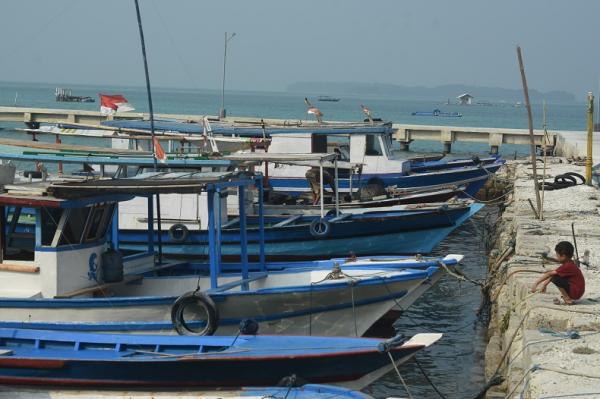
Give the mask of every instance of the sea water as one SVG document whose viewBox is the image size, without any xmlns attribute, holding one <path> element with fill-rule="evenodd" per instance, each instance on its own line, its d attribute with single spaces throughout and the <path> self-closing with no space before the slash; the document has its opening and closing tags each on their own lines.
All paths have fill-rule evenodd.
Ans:
<svg viewBox="0 0 600 399">
<path fill-rule="evenodd" d="M 444 337 L 432 347 L 417 354 L 417 358 L 431 380 L 447 398 L 471 398 L 484 386 L 483 361 L 485 346 L 485 323 L 477 319 L 476 312 L 480 303 L 479 288 L 465 283 L 460 284 L 448 275 L 437 285 L 425 293 L 396 323 L 398 331 L 408 336 L 424 332 L 444 332 Z M 402 123 L 494 127 L 527 128 L 526 109 L 508 104 L 498 104 L 494 106 L 469 106 L 445 105 L 439 102 L 376 98 L 344 97 L 338 102 L 317 102 L 313 95 L 313 103 L 321 109 L 327 120 L 362 121 L 361 103 L 371 108 L 375 117 Z M 228 115 L 299 120 L 307 119 L 304 94 L 227 91 L 225 101 Z M 438 246 L 435 253 L 441 256 L 451 253 L 464 254 L 463 270 L 474 279 L 485 277 L 487 256 L 484 240 L 484 227 L 491 224 L 496 209 L 487 207 Z M 155 113 L 200 114 L 217 114 L 222 100 L 218 91 L 170 89 L 155 88 L 153 92 Z M 15 105 L 26 107 L 43 107 L 99 110 L 99 103 L 57 103 L 54 99 L 54 90 L 57 85 L 43 84 L 0 83 L 0 105 Z M 548 104 L 548 129 L 565 130 L 584 130 L 586 125 L 586 104 Z M 142 88 L 77 86 L 70 85 L 74 95 L 94 96 L 98 93 L 123 94 L 138 111 L 147 112 L 146 92 Z M 412 360 L 399 369 L 415 398 L 433 398 L 437 395 Z M 391 372 L 365 390 L 377 398 L 407 396 L 395 372 Z M 464 114 L 462 118 L 417 117 L 410 114 L 415 111 L 426 111 L 436 109 Z M 469 153 L 484 153 L 490 149 L 485 145 L 454 144 L 452 149 L 460 156 Z M 411 144 L 411 151 L 441 151 L 441 143 L 424 142 Z M 515 151 L 524 155 L 528 149 L 523 146 L 501 146 L 501 153 L 512 156 Z M 8 129 L 23 126 L 17 123 L 3 123 L 2 135 L 17 136 Z M 535 128 L 541 128 L 541 104 L 534 105 Z"/>
</svg>

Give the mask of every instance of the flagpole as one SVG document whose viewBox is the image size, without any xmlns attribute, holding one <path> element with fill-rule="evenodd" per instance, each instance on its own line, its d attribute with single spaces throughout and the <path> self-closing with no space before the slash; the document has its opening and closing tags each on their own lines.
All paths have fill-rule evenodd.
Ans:
<svg viewBox="0 0 600 399">
<path fill-rule="evenodd" d="M 154 170 L 158 171 L 157 159 L 155 149 L 155 132 L 154 119 L 153 106 L 147 59 L 142 23 L 138 0 L 134 0 L 136 11 L 139 30 L 142 53 L 144 66 L 147 93 L 149 109 L 151 137 L 152 137 L 151 144 L 151 150 L 153 158 Z M 161 223 L 160 200 L 159 194 L 156 195 L 158 238 L 158 256 L 159 262 L 162 262 L 162 238 Z"/>
</svg>

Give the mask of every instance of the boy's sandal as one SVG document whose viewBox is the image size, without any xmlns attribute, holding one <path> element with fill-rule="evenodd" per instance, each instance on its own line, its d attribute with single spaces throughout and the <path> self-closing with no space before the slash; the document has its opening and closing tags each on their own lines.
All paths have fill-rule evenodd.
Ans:
<svg viewBox="0 0 600 399">
<path fill-rule="evenodd" d="M 575 303 L 569 303 L 565 301 L 561 298 L 555 298 L 554 297 L 553 302 L 555 305 L 559 305 L 570 306 L 574 304 Z"/>
</svg>

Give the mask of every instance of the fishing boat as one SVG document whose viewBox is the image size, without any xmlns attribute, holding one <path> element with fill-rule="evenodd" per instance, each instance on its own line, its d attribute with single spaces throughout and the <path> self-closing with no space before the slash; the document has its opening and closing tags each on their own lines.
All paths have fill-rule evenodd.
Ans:
<svg viewBox="0 0 600 399">
<path fill-rule="evenodd" d="M 278 398 L 299 399 L 330 399 L 334 397 L 341 399 L 373 399 L 372 397 L 359 391 L 332 385 L 316 384 L 308 384 L 297 386 L 299 378 L 289 377 L 283 381 L 290 382 L 288 386 L 228 388 L 179 388 L 175 394 L 172 389 L 159 390 L 155 388 L 150 391 L 137 389 L 133 390 L 109 390 L 105 388 L 96 390 L 86 389 L 53 388 L 53 389 L 32 387 L 0 386 L 0 399 L 74 399 L 79 398 L 112 399 L 146 399 L 150 397 L 154 399 L 171 399 L 175 396 L 182 399 L 224 399 Z"/>
<path fill-rule="evenodd" d="M 396 255 L 420 253 L 429 253 L 449 234 L 481 209 L 484 206 L 467 201 L 454 204 L 439 204 L 427 207 L 374 208 L 384 210 L 346 209 L 338 216 L 331 208 L 332 215 L 321 217 L 317 208 L 311 213 L 301 210 L 282 216 L 265 216 L 264 240 L 266 257 L 270 260 L 304 260 L 353 255 L 365 256 L 384 254 Z M 160 234 L 164 253 L 171 257 L 188 258 L 205 258 L 209 256 L 208 231 L 199 227 L 202 220 L 168 219 L 165 230 Z M 122 206 L 120 230 L 120 249 L 128 251 L 140 251 L 147 246 L 148 233 L 138 227 L 146 221 L 140 217 L 134 228 L 126 228 L 133 222 L 125 217 L 139 215 L 140 200 L 135 200 Z M 221 252 L 224 258 L 230 260 L 240 259 L 240 235 L 239 216 L 222 221 Z M 255 218 L 249 218 L 246 250 L 251 259 L 259 259 L 259 240 L 260 230 Z M 158 231 L 153 239 L 158 242 Z M 282 206 L 279 212 L 288 207 Z"/>
<path fill-rule="evenodd" d="M 80 333 L 19 329 L 0 329 L 0 384 L 7 385 L 49 386 L 97 388 L 166 388 L 217 387 L 230 388 L 277 385 L 285 378 L 294 375 L 310 383 L 335 383 L 355 389 L 364 387 L 393 367 L 406 361 L 419 351 L 439 340 L 442 334 L 417 334 L 410 341 L 398 336 L 386 341 L 380 339 L 245 335 L 222 337 L 177 337 Z"/>
<path fill-rule="evenodd" d="M 396 306 L 407 308 L 424 292 L 441 278 L 446 268 L 457 266 L 462 256 L 447 256 L 424 268 L 410 268 L 405 257 L 331 259 L 300 263 L 286 262 L 273 265 L 265 260 L 264 221 L 259 217 L 259 237 L 258 263 L 250 266 L 244 202 L 247 187 L 254 186 L 262 194 L 262 176 L 224 172 L 202 173 L 198 174 L 147 176 L 125 179 L 89 179 L 4 185 L 5 193 L 0 194 L 2 247 L 0 269 L 0 327 L 84 331 L 202 334 L 234 334 L 243 320 L 252 319 L 259 323 L 260 331 L 269 334 L 292 334 L 343 336 L 361 336 L 378 320 Z M 154 196 L 170 193 L 197 194 L 204 190 L 208 197 L 208 262 L 203 264 L 161 261 L 161 241 L 154 241 Z M 119 228 L 116 209 L 119 202 L 129 200 L 134 194 L 147 196 L 147 246 L 144 252 L 134 253 L 122 257 L 119 253 Z M 237 188 L 240 222 L 238 246 L 241 246 L 240 261 L 223 268 L 221 244 L 224 235 L 218 222 L 220 195 L 229 188 Z"/>
<path fill-rule="evenodd" d="M 364 123 L 340 122 L 329 122 L 315 123 L 304 121 L 287 121 L 277 124 L 272 123 L 239 121 L 232 123 L 204 118 L 201 123 L 176 121 L 156 121 L 155 127 L 156 131 L 189 136 L 210 136 L 215 138 L 250 139 L 257 142 L 255 149 L 267 148 L 270 153 L 338 153 L 340 164 L 339 188 L 344 193 L 361 190 L 367 195 L 376 196 L 381 190 L 391 186 L 401 189 L 426 189 L 435 190 L 448 185 L 466 186 L 465 192 L 459 195 L 467 197 L 475 195 L 491 175 L 495 173 L 505 161 L 496 156 L 481 158 L 476 163 L 467 158 L 463 164 L 443 159 L 432 163 L 417 161 L 418 165 L 401 152 L 394 149 L 392 142 L 392 123 L 373 121 Z M 310 191 L 305 178 L 307 166 L 265 164 L 271 185 L 276 192 L 298 195 Z M 150 122 L 139 120 L 113 120 L 102 122 L 102 129 L 111 129 L 115 131 L 150 132 Z"/>
<path fill-rule="evenodd" d="M 340 100 L 340 98 L 328 96 L 323 95 L 318 97 L 318 101 L 325 102 L 339 102 Z"/>
<path fill-rule="evenodd" d="M 446 112 L 442 111 L 439 109 L 435 109 L 432 111 L 417 111 L 412 113 L 411 115 L 414 116 L 424 116 L 443 117 L 460 117 L 464 116 L 461 113 L 457 112 Z"/>
</svg>

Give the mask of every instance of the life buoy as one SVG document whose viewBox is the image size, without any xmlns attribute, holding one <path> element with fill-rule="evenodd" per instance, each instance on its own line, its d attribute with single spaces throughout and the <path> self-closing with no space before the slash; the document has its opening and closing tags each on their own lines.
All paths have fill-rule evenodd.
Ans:
<svg viewBox="0 0 600 399">
<path fill-rule="evenodd" d="M 171 313 L 171 319 L 174 327 L 178 334 L 183 335 L 194 335 L 198 336 L 211 335 L 217 330 L 219 322 L 219 315 L 218 310 L 213 300 L 207 295 L 199 291 L 195 291 L 186 293 L 179 297 L 172 306 Z M 198 306 L 204 309 L 206 313 L 206 323 L 198 329 L 190 327 L 190 322 L 185 320 L 184 313 L 188 306 Z"/>
<path fill-rule="evenodd" d="M 187 227 L 183 224 L 179 223 L 175 224 L 174 224 L 169 228 L 168 232 L 170 240 L 176 243 L 180 243 L 184 242 L 188 239 L 189 235 L 189 231 Z"/>
<path fill-rule="evenodd" d="M 318 238 L 322 238 L 327 237 L 330 233 L 330 224 L 327 220 L 323 219 L 314 219 L 310 225 L 309 230 L 312 236 Z"/>
</svg>

